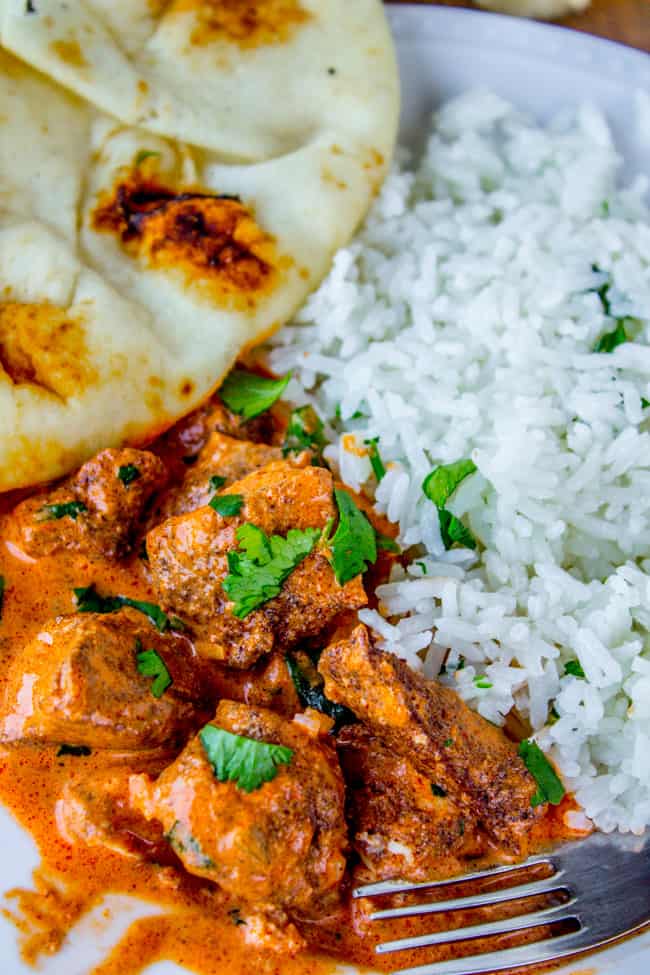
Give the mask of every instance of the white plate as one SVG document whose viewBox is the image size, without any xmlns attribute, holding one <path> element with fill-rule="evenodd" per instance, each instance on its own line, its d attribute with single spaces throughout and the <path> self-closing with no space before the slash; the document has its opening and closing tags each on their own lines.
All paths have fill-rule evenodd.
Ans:
<svg viewBox="0 0 650 975">
<path fill-rule="evenodd" d="M 581 34 L 530 22 L 483 13 L 412 5 L 391 9 L 390 16 L 397 43 L 403 86 L 402 140 L 416 147 L 428 124 L 429 113 L 440 101 L 474 86 L 487 86 L 544 120 L 570 104 L 589 98 L 606 113 L 625 157 L 627 174 L 650 169 L 650 131 L 643 141 L 636 126 L 635 93 L 640 89 L 650 93 L 650 56 Z M 84 975 L 103 958 L 107 948 L 132 917 L 133 904 L 127 911 L 120 907 L 121 899 L 112 903 L 111 917 L 96 917 L 80 924 L 65 951 L 39 966 L 40 975 Z M 599 975 L 648 975 L 650 956 L 650 933 L 562 969 L 564 973 L 598 971 Z M 0 808 L 1 889 L 29 884 L 31 870 L 38 858 L 32 842 Z M 33 970 L 19 962 L 13 926 L 0 915 L 0 975 L 33 975 Z M 177 966 L 164 962 L 147 968 L 148 975 L 170 975 L 181 971 Z"/>
</svg>

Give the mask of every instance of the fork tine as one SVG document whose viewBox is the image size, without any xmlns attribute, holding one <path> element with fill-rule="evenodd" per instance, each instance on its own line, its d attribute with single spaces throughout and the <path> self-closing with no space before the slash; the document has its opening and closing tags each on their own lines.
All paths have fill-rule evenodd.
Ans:
<svg viewBox="0 0 650 975">
<path fill-rule="evenodd" d="M 450 931 L 442 931 L 421 936 L 405 938 L 378 944 L 375 950 L 378 954 L 454 942 L 506 933 L 513 933 L 524 930 L 532 930 L 543 925 L 553 922 L 577 919 L 570 903 L 556 905 L 523 915 L 498 921 L 486 922 Z"/>
<path fill-rule="evenodd" d="M 550 894 L 562 891 L 570 891 L 568 887 L 559 881 L 562 876 L 561 872 L 553 876 L 540 881 L 515 886 L 475 895 L 435 902 L 407 905 L 375 911 L 367 916 L 372 920 L 381 920 L 419 915 L 439 913 L 445 911 L 460 909 L 466 909 L 504 903 L 517 899 L 543 894 Z"/>
<path fill-rule="evenodd" d="M 436 889 L 476 880 L 509 875 L 515 876 L 533 866 L 544 864 L 557 869 L 556 863 L 552 856 L 546 855 L 532 857 L 519 864 L 499 866 L 473 872 L 460 874 L 448 879 L 418 883 L 387 881 L 364 885 L 353 890 L 353 897 L 357 898 L 409 892 L 426 889 Z"/>
<path fill-rule="evenodd" d="M 468 956 L 454 960 L 432 963 L 396 971 L 391 975 L 486 975 L 522 966 L 539 965 L 574 954 L 585 947 L 585 929 L 578 931 L 538 941 L 534 943 L 479 955 Z"/>
</svg>

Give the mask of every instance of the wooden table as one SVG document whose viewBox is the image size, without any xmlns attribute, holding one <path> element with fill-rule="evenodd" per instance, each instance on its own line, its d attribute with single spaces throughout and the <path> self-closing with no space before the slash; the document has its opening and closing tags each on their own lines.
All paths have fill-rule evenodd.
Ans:
<svg viewBox="0 0 650 975">
<path fill-rule="evenodd" d="M 650 0 L 592 0 L 591 7 L 582 14 L 568 17 L 557 22 L 562 25 L 595 34 L 636 47 L 650 52 Z M 439 5 L 467 7 L 473 7 L 472 3 L 461 0 L 439 0 Z M 415 2 L 428 2 L 428 0 L 415 0 Z M 401 0 L 392 0 L 393 3 Z"/>
</svg>

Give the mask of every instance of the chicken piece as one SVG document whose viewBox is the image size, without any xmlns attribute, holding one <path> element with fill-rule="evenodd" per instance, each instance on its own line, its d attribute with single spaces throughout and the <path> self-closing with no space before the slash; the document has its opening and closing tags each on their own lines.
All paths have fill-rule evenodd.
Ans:
<svg viewBox="0 0 650 975">
<path fill-rule="evenodd" d="M 506 738 L 502 731 L 471 710 L 454 691 L 434 681 L 428 681 L 396 657 L 372 647 L 365 626 L 358 626 L 349 638 L 333 643 L 324 650 L 319 661 L 319 670 L 325 680 L 325 694 L 332 700 L 346 705 L 390 748 L 409 759 L 418 770 L 441 788 L 461 806 L 466 806 L 486 832 L 507 850 L 518 856 L 525 854 L 531 828 L 543 810 L 530 806 L 537 785 L 517 753 L 516 746 Z"/>
<path fill-rule="evenodd" d="M 229 485 L 274 461 L 283 460 L 283 453 L 281 447 L 255 443 L 227 436 L 219 432 L 214 432 L 200 453 L 196 464 L 188 468 L 178 489 L 171 494 L 161 510 L 159 520 L 167 517 L 186 513 L 208 504 L 218 489 L 212 485 L 212 479 L 215 475 L 223 479 L 222 485 Z M 295 467 L 305 467 L 310 463 L 311 453 L 306 451 L 289 460 Z"/>
<path fill-rule="evenodd" d="M 166 482 L 166 472 L 162 461 L 150 452 L 126 448 L 104 450 L 84 464 L 76 474 L 45 495 L 37 495 L 24 501 L 16 507 L 12 521 L 16 532 L 15 543 L 28 555 L 37 559 L 63 550 L 82 552 L 90 556 L 108 558 L 122 558 L 130 552 L 133 540 L 151 498 Z"/>
<path fill-rule="evenodd" d="M 80 842 L 88 846 L 99 846 L 111 849 L 123 855 L 178 867 L 178 861 L 169 846 L 159 823 L 147 820 L 129 804 L 129 778 L 136 770 L 132 764 L 113 764 L 89 770 L 84 766 L 95 759 L 83 757 L 60 758 L 70 765 L 70 776 L 55 804 L 55 820 L 58 830 L 64 841 L 73 846 Z M 138 764 L 137 771 L 155 775 L 163 771 L 165 759 L 158 756 Z"/>
<path fill-rule="evenodd" d="M 336 517 L 331 474 L 326 469 L 310 467 L 298 469 L 288 462 L 274 462 L 230 486 L 224 493 L 241 495 L 245 501 L 238 515 L 224 518 L 209 506 L 169 519 L 152 530 L 147 537 L 147 548 L 152 578 L 160 603 L 171 612 L 179 615 L 192 626 L 198 652 L 238 668 L 249 668 L 278 644 L 285 648 L 321 632 L 336 615 L 347 609 L 357 609 L 367 602 L 360 575 L 342 586 L 338 584 L 326 554 L 317 546 L 288 576 L 280 594 L 241 619 L 233 615 L 232 605 L 221 585 L 229 571 L 227 553 L 237 548 L 236 530 L 243 523 L 251 523 L 269 535 L 285 536 L 290 529 L 323 528 Z"/>
<path fill-rule="evenodd" d="M 48 624 L 13 660 L 9 671 L 5 698 L 0 714 L 0 741 L 36 740 L 126 751 L 162 747 L 173 750 L 183 743 L 198 721 L 205 720 L 190 700 L 192 680 L 187 672 L 193 668 L 191 647 L 184 638 L 173 635 L 161 636 L 138 611 L 126 609 L 114 614 L 83 614 L 58 618 Z M 138 672 L 137 653 L 153 649 L 165 664 L 173 682 L 158 697 L 154 695 L 153 678 Z"/>
<path fill-rule="evenodd" d="M 431 779 L 417 771 L 405 757 L 390 749 L 361 724 L 343 728 L 338 738 L 339 757 L 349 792 L 349 810 L 354 832 L 353 845 L 371 874 L 368 880 L 400 879 L 415 882 L 454 875 L 462 871 L 461 857 L 478 856 L 483 850 L 471 812 L 455 803 Z"/>
<path fill-rule="evenodd" d="M 287 666 L 284 656 L 278 653 L 274 653 L 259 661 L 255 668 L 248 670 L 238 670 L 216 662 L 206 661 L 212 665 L 211 672 L 216 690 L 215 700 L 226 699 L 243 703 L 251 706 L 268 708 L 291 719 L 302 708 Z"/>
<path fill-rule="evenodd" d="M 293 751 L 289 764 L 278 765 L 276 777 L 248 793 L 234 781 L 219 782 L 199 736 L 193 739 L 170 767 L 154 782 L 147 776 L 131 777 L 131 803 L 147 817 L 161 821 L 169 841 L 188 871 L 215 882 L 233 896 L 280 923 L 288 918 L 317 918 L 337 905 L 346 862 L 347 836 L 344 814 L 344 785 L 335 750 L 326 740 L 310 735 L 302 724 L 291 722 L 268 710 L 222 700 L 211 725 L 246 738 L 287 747 Z"/>
</svg>

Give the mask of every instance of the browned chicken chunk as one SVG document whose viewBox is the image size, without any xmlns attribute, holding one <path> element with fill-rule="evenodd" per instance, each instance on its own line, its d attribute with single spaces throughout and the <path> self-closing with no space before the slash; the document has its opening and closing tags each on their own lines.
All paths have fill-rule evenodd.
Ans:
<svg viewBox="0 0 650 975">
<path fill-rule="evenodd" d="M 277 645 L 288 647 L 321 632 L 335 616 L 344 610 L 358 608 L 367 602 L 361 578 L 356 577 L 342 586 L 337 582 L 326 553 L 317 546 L 288 576 L 279 595 L 240 619 L 232 613 L 232 604 L 221 586 L 229 570 L 227 554 L 237 548 L 236 529 L 246 522 L 255 525 L 268 535 L 286 536 L 290 529 L 324 528 L 336 515 L 331 474 L 326 469 L 310 467 L 298 469 L 288 462 L 275 462 L 233 484 L 223 493 L 241 495 L 244 504 L 237 515 L 223 517 L 209 506 L 168 520 L 152 530 L 147 537 L 147 548 L 153 582 L 162 605 L 192 625 L 198 651 L 235 667 L 248 668 Z"/>
<path fill-rule="evenodd" d="M 88 746 L 92 748 L 125 750 L 163 747 L 173 749 L 183 742 L 197 720 L 196 710 L 187 695 L 188 681 L 183 675 L 191 666 L 189 645 L 179 636 L 161 636 L 137 611 L 126 609 L 118 613 L 105 615 L 85 614 L 60 618 L 48 624 L 12 661 L 0 718 L 0 741 L 32 740 Z M 138 654 L 152 649 L 167 668 L 170 677 L 178 672 L 178 682 L 169 684 L 163 689 L 138 668 Z"/>
<path fill-rule="evenodd" d="M 268 710 L 222 700 L 211 725 L 238 736 L 288 748 L 292 752 L 288 764 L 279 764 L 276 777 L 247 793 L 236 781 L 219 781 L 199 735 L 193 739 L 170 767 L 153 783 L 146 775 L 131 778 L 132 804 L 146 816 L 161 821 L 169 841 L 189 872 L 212 880 L 243 903 L 265 912 L 279 924 L 288 917 L 318 917 L 337 905 L 346 862 L 347 838 L 344 816 L 344 785 L 335 750 L 325 739 L 314 737 L 299 722 L 291 722 Z"/>
<path fill-rule="evenodd" d="M 80 551 L 93 557 L 120 558 L 128 554 L 146 508 L 152 497 L 165 483 L 166 473 L 162 461 L 150 452 L 126 448 L 104 450 L 83 465 L 76 474 L 45 495 L 40 494 L 26 500 L 15 508 L 13 521 L 17 545 L 28 555 L 38 558 L 60 551 Z"/>
<path fill-rule="evenodd" d="M 327 697 L 348 707 L 384 742 L 398 754 L 405 755 L 420 772 L 441 788 L 460 805 L 468 807 L 482 828 L 502 846 L 516 855 L 525 854 L 531 828 L 543 809 L 531 807 L 531 800 L 536 791 L 536 783 L 517 754 L 516 746 L 506 738 L 502 731 L 471 710 L 454 691 L 434 681 L 428 681 L 396 657 L 372 647 L 366 627 L 358 626 L 349 638 L 332 643 L 322 654 L 319 663 Z"/>
<path fill-rule="evenodd" d="M 417 771 L 407 759 L 384 744 L 361 724 L 343 728 L 338 738 L 339 756 L 349 792 L 349 813 L 353 828 L 353 845 L 370 874 L 367 879 L 402 879 L 416 882 L 462 873 L 462 858 L 479 855 L 483 851 L 470 810 L 460 806 L 446 795 L 445 791 L 428 777 Z"/>
<path fill-rule="evenodd" d="M 188 468 L 178 489 L 172 492 L 161 510 L 161 518 L 186 513 L 208 504 L 218 489 L 243 478 L 273 461 L 283 460 L 282 448 L 234 438 L 214 431 L 200 453 L 196 463 Z M 297 467 L 305 467 L 310 461 L 311 453 L 304 452 L 291 461 Z M 216 477 L 218 486 L 214 486 Z"/>
</svg>

